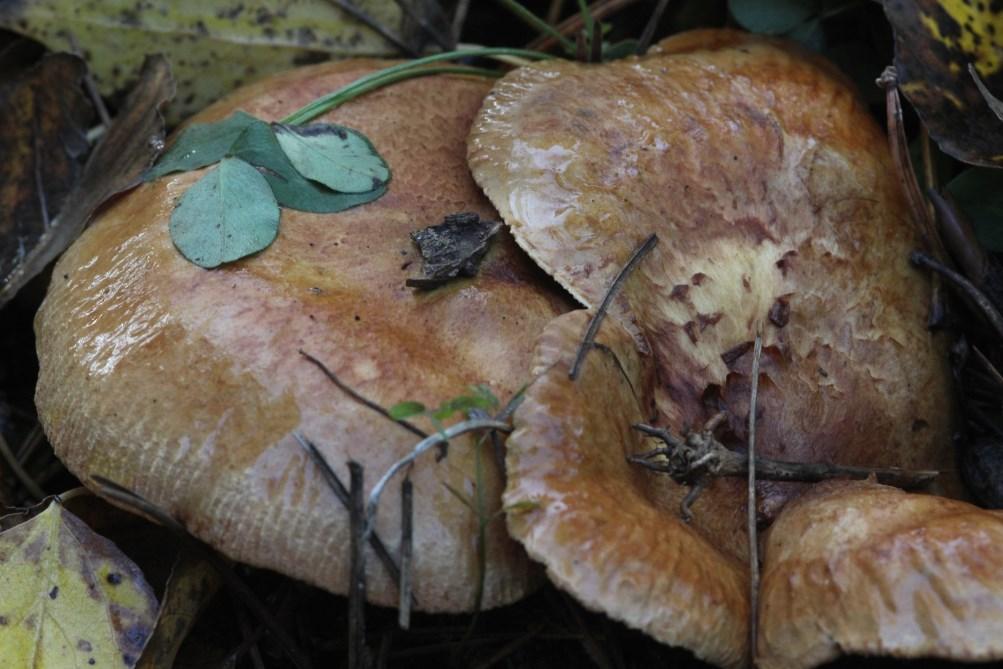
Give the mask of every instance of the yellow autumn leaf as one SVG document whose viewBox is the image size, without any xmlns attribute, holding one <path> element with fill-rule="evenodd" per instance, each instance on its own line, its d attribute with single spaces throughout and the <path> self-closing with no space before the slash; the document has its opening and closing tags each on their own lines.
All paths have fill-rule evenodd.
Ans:
<svg viewBox="0 0 1003 669">
<path fill-rule="evenodd" d="M 139 569 L 112 543 L 97 534 L 57 502 L 53 502 L 39 515 L 0 534 L 0 667 L 32 669 L 73 669 L 92 666 L 103 668 L 134 666 L 153 627 L 157 613 L 157 601 Z"/>
<path fill-rule="evenodd" d="M 1003 95 L 1003 15 L 997 2 L 969 0 L 884 0 L 884 10 L 895 32 L 895 64 L 900 88 L 916 109 L 931 135 L 945 152 L 963 161 L 979 165 L 1003 167 L 1003 124 L 992 108 L 992 96 Z"/>
<path fill-rule="evenodd" d="M 129 0 L 15 0 L 0 2 L 0 26 L 40 41 L 53 51 L 79 51 L 86 61 L 103 96 L 125 89 L 134 81 L 146 54 L 161 53 L 168 57 L 177 83 L 177 96 L 167 110 L 168 122 L 175 123 L 240 85 L 269 74 L 303 63 L 334 57 L 392 55 L 395 49 L 382 38 L 346 15 L 329 0 L 155 0 L 139 3 Z M 398 31 L 402 15 L 394 0 L 357 0 L 358 7 L 392 31 Z"/>
</svg>

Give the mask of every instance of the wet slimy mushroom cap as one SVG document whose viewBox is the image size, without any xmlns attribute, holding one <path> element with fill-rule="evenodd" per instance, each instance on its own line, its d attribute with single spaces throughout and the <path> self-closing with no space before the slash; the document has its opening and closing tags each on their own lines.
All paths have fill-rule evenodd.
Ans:
<svg viewBox="0 0 1003 669">
<path fill-rule="evenodd" d="M 388 193 L 376 202 L 337 214 L 319 215 L 283 209 L 278 239 L 260 254 L 209 272 L 190 263 L 173 247 L 167 228 L 171 210 L 201 173 L 178 174 L 143 185 L 111 206 L 61 259 L 36 324 L 41 369 L 37 397 L 40 418 L 60 458 L 85 482 L 98 473 L 136 491 L 182 521 L 190 531 L 234 559 L 279 571 L 338 593 L 347 592 L 349 518 L 292 435 L 298 431 L 313 442 L 347 483 L 349 459 L 363 464 L 368 488 L 418 441 L 414 435 L 349 398 L 297 352 L 301 349 L 322 361 L 355 390 L 385 407 L 410 399 L 433 407 L 482 383 L 504 401 L 526 381 L 533 335 L 565 307 L 562 297 L 546 285 L 506 233 L 497 238 L 475 278 L 458 280 L 434 291 L 416 292 L 404 283 L 419 271 L 420 259 L 409 236 L 412 231 L 440 223 L 445 215 L 468 211 L 496 220 L 497 214 L 471 181 L 465 160 L 465 136 L 489 84 L 461 77 L 437 77 L 399 84 L 367 96 L 319 119 L 357 128 L 371 140 L 394 172 Z M 413 470 L 415 514 L 413 584 L 420 609 L 461 612 L 473 607 L 478 579 L 477 518 L 451 491 L 472 495 L 476 460 L 472 442 L 459 440 L 443 461 L 421 460 Z M 195 117 L 194 122 L 216 121 L 239 109 L 270 121 L 387 63 L 351 61 L 300 69 L 247 87 Z M 520 598 L 536 580 L 520 547 L 507 538 L 502 522 L 489 526 L 484 606 L 494 606 Z M 398 487 L 393 484 L 381 503 L 376 530 L 395 552 L 400 531 Z M 369 599 L 382 604 L 396 604 L 396 586 L 375 559 L 369 561 Z M 497 510 L 502 478 L 485 452 L 485 496 Z"/>
</svg>

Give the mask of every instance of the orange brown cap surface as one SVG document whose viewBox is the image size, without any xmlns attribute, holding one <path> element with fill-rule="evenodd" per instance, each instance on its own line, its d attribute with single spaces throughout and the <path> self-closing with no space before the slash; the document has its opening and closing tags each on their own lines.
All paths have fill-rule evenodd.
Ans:
<svg viewBox="0 0 1003 669">
<path fill-rule="evenodd" d="M 577 380 L 569 379 L 569 370 L 588 323 L 589 312 L 577 311 L 554 319 L 540 337 L 533 365 L 536 377 L 514 417 L 517 430 L 510 436 L 507 463 L 509 485 L 504 496 L 510 533 L 522 542 L 532 557 L 546 564 L 549 577 L 588 606 L 643 631 L 662 642 L 687 647 L 699 657 L 722 666 L 740 666 L 746 657 L 748 636 L 748 585 L 745 565 L 723 553 L 677 516 L 679 496 L 674 506 L 663 498 L 682 487 L 628 462 L 625 458 L 650 447 L 630 425 L 644 420 L 650 407 L 652 377 L 650 365 L 640 358 L 629 334 L 612 319 L 602 325 L 597 347 L 586 358 Z"/>
<path fill-rule="evenodd" d="M 394 172 L 388 193 L 376 202 L 337 214 L 319 215 L 283 209 L 278 239 L 260 254 L 209 272 L 187 262 L 172 245 L 167 224 L 174 206 L 201 173 L 173 175 L 142 186 L 110 206 L 60 261 L 36 324 L 41 371 L 36 397 L 41 419 L 58 455 L 82 481 L 99 474 L 130 488 L 177 517 L 194 534 L 235 559 L 282 572 L 335 592 L 347 592 L 349 517 L 293 437 L 295 431 L 313 441 L 346 483 L 348 459 L 364 465 L 367 489 L 417 442 L 416 436 L 351 400 L 297 352 L 301 349 L 321 360 L 355 390 L 385 407 L 409 399 L 433 406 L 485 383 L 503 402 L 526 382 L 533 337 L 566 304 L 505 234 L 496 239 L 476 278 L 458 280 L 434 291 L 418 292 L 404 286 L 421 265 L 408 233 L 441 222 L 445 215 L 465 211 L 498 217 L 468 175 L 464 139 L 489 84 L 469 78 L 437 77 L 401 83 L 359 99 L 320 119 L 353 127 L 368 136 Z M 423 610 L 461 611 L 473 608 L 478 578 L 476 516 L 446 488 L 473 494 L 475 458 L 471 440 L 456 440 L 445 460 L 421 459 L 414 469 L 414 594 Z M 246 87 L 193 119 L 200 123 L 220 119 L 239 109 L 271 121 L 388 63 L 351 61 L 301 69 Z M 537 580 L 525 555 L 498 520 L 489 526 L 484 606 L 496 606 L 520 598 Z M 400 536 L 399 489 L 394 483 L 383 497 L 375 529 L 395 553 Z M 397 590 L 376 559 L 369 560 L 369 600 L 395 605 Z M 485 494 L 496 510 L 503 480 L 486 452 Z"/>
<path fill-rule="evenodd" d="M 784 508 L 767 536 L 760 598 L 759 663 L 765 669 L 803 669 L 821 664 L 844 654 L 934 657 L 968 661 L 999 659 L 1003 654 L 1003 512 L 983 510 L 961 501 L 915 494 L 867 482 L 830 482 L 816 487 Z"/>
</svg>

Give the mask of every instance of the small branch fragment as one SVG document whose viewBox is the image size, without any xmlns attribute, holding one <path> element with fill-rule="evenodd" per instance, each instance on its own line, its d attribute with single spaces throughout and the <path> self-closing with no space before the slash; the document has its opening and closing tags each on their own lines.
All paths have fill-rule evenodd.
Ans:
<svg viewBox="0 0 1003 669">
<path fill-rule="evenodd" d="M 410 479 L 406 478 L 402 483 L 401 496 L 401 516 L 402 520 L 401 535 L 401 564 L 399 582 L 399 618 L 398 623 L 400 628 L 406 630 L 410 629 L 410 618 L 412 598 L 411 591 L 411 562 L 413 543 L 413 485 Z"/>
<path fill-rule="evenodd" d="M 710 424 L 700 431 L 691 432 L 681 439 L 666 430 L 643 424 L 635 424 L 634 429 L 659 439 L 667 446 L 627 457 L 628 461 L 669 476 L 680 485 L 695 486 L 716 477 L 748 477 L 749 454 L 729 450 L 715 438 Z M 922 487 L 938 476 L 939 471 L 848 466 L 825 463 L 797 463 L 756 456 L 755 463 L 757 480 L 800 482 L 816 482 L 838 478 L 861 479 L 876 475 L 878 482 L 907 489 Z M 684 519 L 689 509 L 680 511 Z"/>
<path fill-rule="evenodd" d="M 658 25 L 668 5 L 668 0 L 658 0 L 658 3 L 652 13 L 651 17 L 646 25 L 639 42 L 636 53 L 643 56 L 647 51 L 651 43 Z"/>
<path fill-rule="evenodd" d="M 910 255 L 910 260 L 914 265 L 932 270 L 942 277 L 948 280 L 961 294 L 972 302 L 982 313 L 1000 337 L 1003 337 L 1003 317 L 990 300 L 981 290 L 965 277 L 922 252 L 916 251 Z"/>
<path fill-rule="evenodd" d="M 658 242 L 657 236 L 653 233 L 638 247 L 610 284 L 602 301 L 594 314 L 576 354 L 575 358 L 569 373 L 569 378 L 574 381 L 580 372 L 580 368 L 588 351 L 593 347 L 595 338 L 604 319 L 609 306 L 625 280 Z"/>
<path fill-rule="evenodd" d="M 750 664 L 755 667 L 756 653 L 756 641 L 758 633 L 758 600 L 760 575 L 756 518 L 756 470 L 757 462 L 755 444 L 759 373 L 762 350 L 762 336 L 759 332 L 755 340 L 752 365 L 749 416 L 748 421 L 748 470 L 747 533 L 749 545 L 750 597 Z"/>
<path fill-rule="evenodd" d="M 417 444 L 410 454 L 399 460 L 387 470 L 371 491 L 365 511 L 366 527 L 366 535 L 370 534 L 373 529 L 376 511 L 381 496 L 388 482 L 403 469 L 413 464 L 418 457 L 440 443 L 445 442 L 452 438 L 469 432 L 483 430 L 496 430 L 509 433 L 513 428 L 507 423 L 495 420 L 475 419 L 461 422 L 429 436 Z"/>
<path fill-rule="evenodd" d="M 385 408 L 358 393 L 343 382 L 321 361 L 301 349 L 299 354 L 319 368 L 332 383 L 355 401 L 408 430 L 413 434 L 421 438 L 427 438 L 428 434 L 408 421 L 393 418 Z"/>
<path fill-rule="evenodd" d="M 350 475 L 350 561 L 348 629 L 348 664 L 350 669 L 368 669 L 368 660 L 365 639 L 365 609 L 366 587 L 365 554 L 366 537 L 364 509 L 363 466 L 351 460 L 348 464 Z"/>
<path fill-rule="evenodd" d="M 315 445 L 298 433 L 294 432 L 293 436 L 312 459 L 321 472 L 326 482 L 339 501 L 349 513 L 351 509 L 350 492 Z M 401 582 L 403 565 L 399 567 L 384 543 L 377 533 L 373 532 L 369 538 L 369 543 L 390 577 L 395 582 Z M 415 599 L 412 604 L 418 604 Z"/>
<path fill-rule="evenodd" d="M 336 6 L 354 19 L 365 25 L 385 39 L 403 54 L 411 58 L 415 58 L 421 55 L 402 40 L 350 0 L 327 0 L 332 4 Z"/>
</svg>

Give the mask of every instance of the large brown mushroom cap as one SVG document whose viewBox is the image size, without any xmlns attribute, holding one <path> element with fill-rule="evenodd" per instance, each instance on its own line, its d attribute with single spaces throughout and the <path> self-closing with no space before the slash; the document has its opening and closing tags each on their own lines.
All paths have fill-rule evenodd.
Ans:
<svg viewBox="0 0 1003 669">
<path fill-rule="evenodd" d="M 907 263 L 917 244 L 881 133 L 845 82 L 802 53 L 768 40 L 726 31 L 703 31 L 666 40 L 655 55 L 597 66 L 551 61 L 519 69 L 497 84 L 473 126 L 469 157 L 474 175 L 528 253 L 585 304 L 594 306 L 634 249 L 652 232 L 661 238 L 612 309 L 652 357 L 657 372 L 656 399 L 662 422 L 678 431 L 699 427 L 718 410 L 727 412 L 731 443 L 745 443 L 752 342 L 762 324 L 764 349 L 759 401 L 761 454 L 790 460 L 839 462 L 847 464 L 950 469 L 948 375 L 941 347 L 925 327 L 930 285 Z M 741 556 L 743 540 L 731 548 L 744 523 L 742 481 L 717 481 L 695 508 L 698 517 L 735 509 L 733 526 L 721 528 L 717 543 Z M 795 489 L 788 484 L 762 484 L 762 511 L 771 518 Z"/>
<path fill-rule="evenodd" d="M 893 488 L 862 482 L 833 482 L 816 488 L 786 507 L 772 526 L 767 537 L 760 600 L 759 662 L 764 669 L 801 669 L 816 666 L 845 653 L 907 657 L 944 657 L 972 662 L 1003 657 L 1003 513 L 984 510 L 956 500 L 906 493 Z"/>
<path fill-rule="evenodd" d="M 608 319 L 600 332 L 598 347 L 586 360 L 576 381 L 569 379 L 569 370 L 588 322 L 588 312 L 578 311 L 561 316 L 550 323 L 539 339 L 533 365 L 535 378 L 514 418 L 518 429 L 510 436 L 507 466 L 510 483 L 504 497 L 511 534 L 522 541 L 530 555 L 546 564 L 549 578 L 593 609 L 602 611 L 666 643 L 688 647 L 699 657 L 724 666 L 740 666 L 747 649 L 748 583 L 744 565 L 719 551 L 697 531 L 682 522 L 666 504 L 656 476 L 627 462 L 626 456 L 645 450 L 642 439 L 629 426 L 646 418 L 650 405 L 653 377 L 650 365 L 644 364 L 626 330 Z"/>
<path fill-rule="evenodd" d="M 526 381 L 533 336 L 566 305 L 505 235 L 495 241 L 476 278 L 459 280 L 432 292 L 415 292 L 403 283 L 421 264 L 408 234 L 461 210 L 498 217 L 471 180 L 465 162 L 465 136 L 488 86 L 482 80 L 442 77 L 399 84 L 344 106 L 323 119 L 359 129 L 369 137 L 394 171 L 388 193 L 377 202 L 331 216 L 283 210 L 278 239 L 264 253 L 210 272 L 187 262 L 173 247 L 167 228 L 172 208 L 200 173 L 174 175 L 140 187 L 108 209 L 60 261 L 36 324 L 41 371 L 36 397 L 42 422 L 60 457 L 84 481 L 97 473 L 129 487 L 179 518 L 193 533 L 235 559 L 281 571 L 335 592 L 347 591 L 349 518 L 292 436 L 295 430 L 312 439 L 346 482 L 348 459 L 365 465 L 367 489 L 418 440 L 411 433 L 350 400 L 297 352 L 301 349 L 323 361 L 354 389 L 384 406 L 411 399 L 433 407 L 483 382 L 503 401 Z M 472 442 L 456 440 L 445 460 L 421 459 L 411 474 L 415 486 L 414 587 L 421 609 L 458 612 L 473 607 L 477 578 L 477 518 L 445 486 L 470 495 L 473 489 L 475 458 Z M 198 122 L 220 119 L 238 108 L 270 121 L 387 63 L 356 61 L 305 68 L 247 87 L 193 119 Z M 524 555 L 498 521 L 489 526 L 484 606 L 495 606 L 521 597 L 535 580 Z M 395 483 L 383 497 L 376 529 L 393 550 L 399 538 L 399 497 Z M 377 603 L 396 603 L 396 588 L 376 560 L 370 560 L 369 598 Z M 502 479 L 486 456 L 486 496 L 497 508 Z"/>
<path fill-rule="evenodd" d="M 496 85 L 474 125 L 468 148 L 472 171 L 527 253 L 584 303 L 594 307 L 635 249 L 653 232 L 661 240 L 624 285 L 610 312 L 632 336 L 641 358 L 632 357 L 624 343 L 609 344 L 625 368 L 648 382 L 624 386 L 622 373 L 597 348 L 575 383 L 561 363 L 546 371 L 517 413 L 509 450 L 510 529 L 559 583 L 585 601 L 660 639 L 680 644 L 721 665 L 742 661 L 747 600 L 723 595 L 740 582 L 728 560 L 747 556 L 745 479 L 715 479 L 695 504 L 692 529 L 676 521 L 684 490 L 669 478 L 627 466 L 623 456 L 660 445 L 631 433 L 627 426 L 640 417 L 680 433 L 700 428 L 719 411 L 727 417 L 717 436 L 733 449 L 746 447 L 753 341 L 761 328 L 764 346 L 759 382 L 757 441 L 758 454 L 791 461 L 951 470 L 949 378 L 941 345 L 926 328 L 930 284 L 907 263 L 917 242 L 883 136 L 848 85 L 826 65 L 779 42 L 728 31 L 703 31 L 672 38 L 647 57 L 594 66 L 550 61 L 513 71 Z M 760 519 L 769 522 L 802 485 L 759 482 Z M 566 360 L 577 345 L 574 335 L 563 336 L 560 356 L 552 355 L 556 328 L 541 340 L 537 359 Z M 707 598 L 691 617 L 672 579 L 693 598 Z M 666 559 L 655 546 L 677 541 L 687 550 Z M 696 633 L 700 619 L 721 634 L 711 640 Z M 938 482 L 942 490 L 957 490 L 951 473 Z M 578 575 L 584 564 L 597 569 L 591 579 Z M 576 481 L 588 492 L 571 493 Z M 615 539 L 600 546 L 596 535 Z"/>
</svg>

